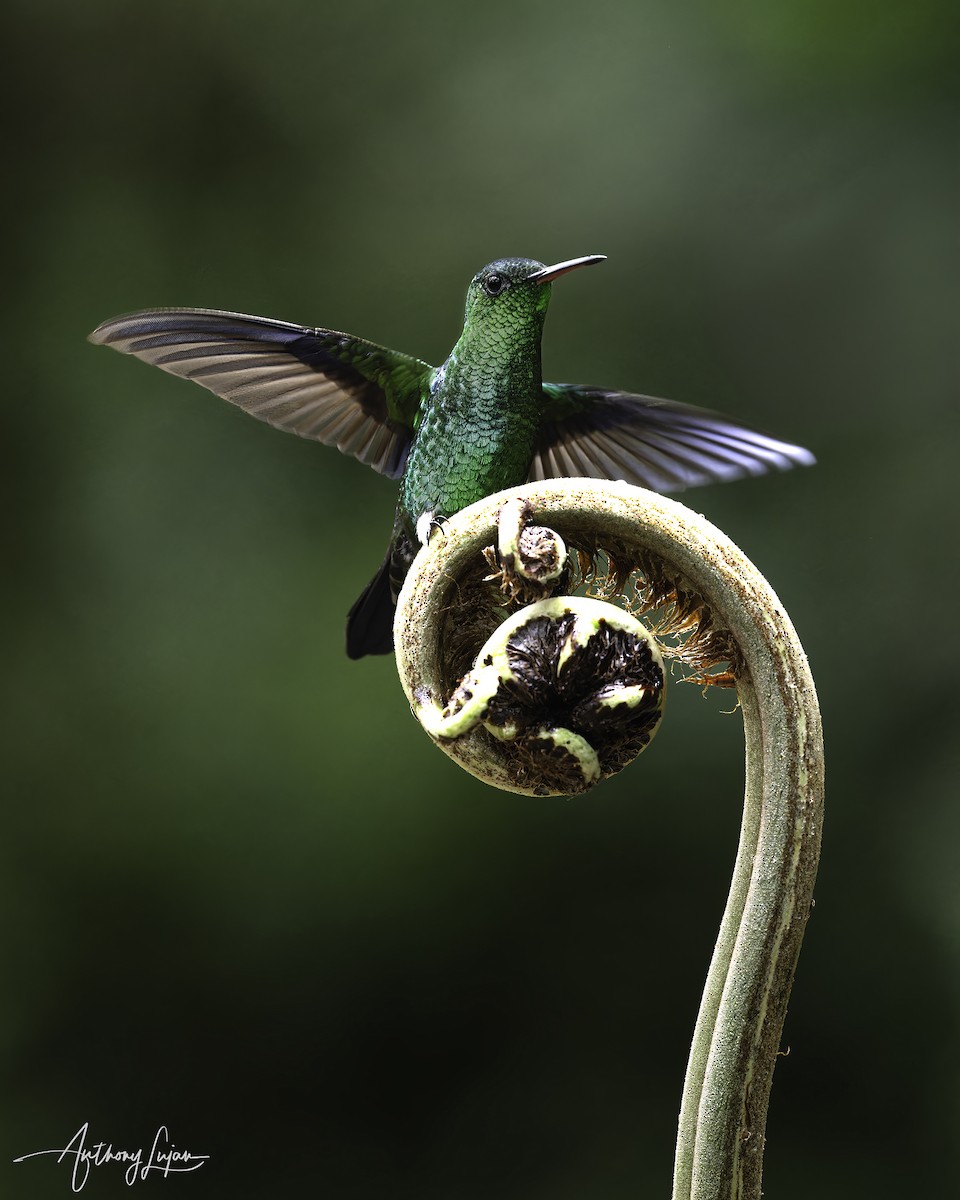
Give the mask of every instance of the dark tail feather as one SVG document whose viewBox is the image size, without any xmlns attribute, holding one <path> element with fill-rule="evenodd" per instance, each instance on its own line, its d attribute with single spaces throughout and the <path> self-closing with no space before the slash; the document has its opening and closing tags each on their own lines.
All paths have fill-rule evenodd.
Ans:
<svg viewBox="0 0 960 1200">
<path fill-rule="evenodd" d="M 393 633 L 395 601 L 391 584 L 391 552 L 389 551 L 377 573 L 351 608 L 347 618 L 346 641 L 348 658 L 358 659 L 366 655 L 389 654 L 394 650 Z"/>
</svg>

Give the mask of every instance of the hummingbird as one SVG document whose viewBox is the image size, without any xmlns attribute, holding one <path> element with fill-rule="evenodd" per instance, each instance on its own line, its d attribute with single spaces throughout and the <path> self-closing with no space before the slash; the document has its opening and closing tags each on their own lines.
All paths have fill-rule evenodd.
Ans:
<svg viewBox="0 0 960 1200">
<path fill-rule="evenodd" d="M 337 448 L 401 483 L 392 534 L 384 563 L 348 613 L 346 644 L 349 658 L 393 652 L 393 615 L 400 587 L 418 549 L 449 516 L 494 492 L 532 480 L 573 476 L 617 480 L 664 492 L 814 463 L 812 453 L 709 410 L 663 399 L 578 384 L 543 382 L 541 372 L 541 339 L 553 281 L 570 272 L 606 260 L 595 253 L 549 265 L 525 258 L 502 258 L 483 267 L 468 285 L 462 334 L 440 367 L 342 332 L 220 310 L 155 308 L 113 318 L 100 325 L 89 338 L 193 381 L 270 425 Z"/>
</svg>

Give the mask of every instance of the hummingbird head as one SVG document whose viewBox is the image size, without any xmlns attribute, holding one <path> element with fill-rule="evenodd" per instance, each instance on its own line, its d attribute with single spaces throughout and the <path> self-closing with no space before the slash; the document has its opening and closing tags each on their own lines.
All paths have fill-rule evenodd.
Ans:
<svg viewBox="0 0 960 1200">
<path fill-rule="evenodd" d="M 476 323 L 517 326 L 534 320 L 541 323 L 548 307 L 551 292 L 550 283 L 559 276 L 579 267 L 592 265 L 605 260 L 604 255 L 590 255 L 548 266 L 534 260 L 519 258 L 507 258 L 490 263 L 479 271 L 469 285 L 466 304 L 465 325 Z"/>
</svg>

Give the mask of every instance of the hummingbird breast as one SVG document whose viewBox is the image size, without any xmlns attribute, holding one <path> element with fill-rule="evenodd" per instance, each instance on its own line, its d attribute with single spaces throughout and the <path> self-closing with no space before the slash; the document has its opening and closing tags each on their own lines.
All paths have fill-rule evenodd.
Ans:
<svg viewBox="0 0 960 1200">
<path fill-rule="evenodd" d="M 496 491 L 521 483 L 526 479 L 538 434 L 541 402 L 541 384 L 528 376 L 519 388 L 517 380 L 488 377 L 468 388 L 458 386 L 457 377 L 448 369 L 439 373 L 438 381 L 426 403 L 417 433 L 411 448 L 401 488 L 400 511 L 413 531 L 426 513 L 432 519 L 448 516 Z"/>
</svg>

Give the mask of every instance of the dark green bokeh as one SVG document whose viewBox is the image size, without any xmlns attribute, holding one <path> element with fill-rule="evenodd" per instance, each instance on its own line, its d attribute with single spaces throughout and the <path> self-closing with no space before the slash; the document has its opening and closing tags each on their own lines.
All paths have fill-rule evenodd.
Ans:
<svg viewBox="0 0 960 1200">
<path fill-rule="evenodd" d="M 277 3 L 14 3 L 6 18 L 8 478 L 13 485 L 6 607 L 5 1067 L 4 1194 L 36 1198 L 69 1194 L 65 1167 L 10 1159 L 67 1140 L 86 1119 L 97 1138 L 136 1148 L 165 1122 L 178 1145 L 213 1157 L 200 1174 L 140 1186 L 191 1197 L 613 1198 L 668 1194 L 674 1126 L 688 1041 L 732 863 L 739 816 L 741 734 L 729 700 L 675 687 L 654 748 L 625 775 L 579 802 L 523 800 L 484 789 L 435 751 L 409 715 L 390 659 L 346 662 L 342 616 L 377 564 L 389 533 L 394 487 L 355 463 L 246 419 L 202 391 L 85 344 L 85 333 L 111 314 L 158 303 L 224 307 L 339 327 L 438 362 L 455 338 L 466 279 L 492 257 L 609 254 L 607 265 L 557 284 L 544 347 L 546 376 L 643 390 L 726 410 L 814 448 L 818 468 L 687 497 L 741 545 L 780 593 L 810 655 L 825 711 L 829 792 L 825 858 L 770 1110 L 766 1191 L 781 1198 L 943 1194 L 956 1136 L 960 933 L 952 585 L 942 547 L 953 544 L 959 299 L 958 8 L 948 1 L 878 6 L 857 1 L 673 6 L 650 3 Z M 100 1167 L 87 1186 L 92 1197 L 128 1195 L 117 1169 Z"/>
</svg>

